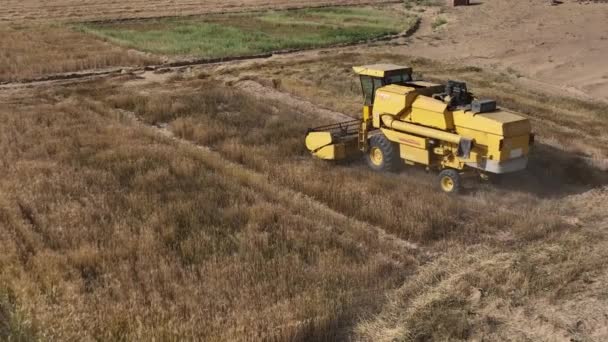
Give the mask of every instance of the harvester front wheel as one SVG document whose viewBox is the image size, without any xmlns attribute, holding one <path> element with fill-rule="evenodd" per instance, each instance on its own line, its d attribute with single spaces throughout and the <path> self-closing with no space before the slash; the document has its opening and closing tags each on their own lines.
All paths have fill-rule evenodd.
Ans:
<svg viewBox="0 0 608 342">
<path fill-rule="evenodd" d="M 439 174 L 439 184 L 442 190 L 447 193 L 454 194 L 461 192 L 462 187 L 460 174 L 456 170 L 452 169 L 443 169 Z"/>
<path fill-rule="evenodd" d="M 382 134 L 371 136 L 369 143 L 369 149 L 366 157 L 368 165 L 375 171 L 394 171 L 398 168 L 400 159 L 397 147 Z"/>
</svg>

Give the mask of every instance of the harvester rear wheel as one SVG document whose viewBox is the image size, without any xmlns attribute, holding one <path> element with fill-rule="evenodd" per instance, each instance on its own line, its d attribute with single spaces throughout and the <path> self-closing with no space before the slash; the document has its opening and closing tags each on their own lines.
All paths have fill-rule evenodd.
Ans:
<svg viewBox="0 0 608 342">
<path fill-rule="evenodd" d="M 439 174 L 439 184 L 442 190 L 447 193 L 454 194 L 461 192 L 462 187 L 460 174 L 456 170 L 452 169 L 443 169 Z"/>
<path fill-rule="evenodd" d="M 398 169 L 400 160 L 397 146 L 386 138 L 383 134 L 378 134 L 371 137 L 369 143 L 369 150 L 366 159 L 369 166 L 376 171 L 394 171 Z"/>
</svg>

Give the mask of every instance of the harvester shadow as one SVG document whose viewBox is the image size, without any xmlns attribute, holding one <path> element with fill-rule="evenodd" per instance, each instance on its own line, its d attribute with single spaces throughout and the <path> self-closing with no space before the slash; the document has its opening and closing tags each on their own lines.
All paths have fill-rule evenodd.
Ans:
<svg viewBox="0 0 608 342">
<path fill-rule="evenodd" d="M 277 342 L 288 341 L 295 342 L 318 341 L 346 341 L 350 340 L 350 332 L 355 321 L 355 312 L 351 311 L 347 308 L 345 312 L 341 313 L 330 314 L 326 318 L 318 320 L 311 320 L 296 326 L 287 327 L 283 330 L 278 332 L 275 336 L 264 339 L 265 342 Z"/>
<path fill-rule="evenodd" d="M 526 170 L 512 175 L 505 175 L 495 182 L 495 186 L 502 189 L 514 191 L 528 192 L 540 197 L 561 197 L 585 192 L 608 184 L 608 172 L 592 164 L 589 159 L 578 154 L 562 150 L 546 144 L 536 143 L 530 154 L 530 159 Z"/>
<path fill-rule="evenodd" d="M 470 175 L 463 179 L 465 184 L 462 195 L 473 194 L 478 191 L 483 191 L 489 186 L 501 190 L 529 193 L 542 198 L 557 198 L 585 192 L 597 188 L 608 185 L 608 172 L 596 166 L 589 162 L 590 158 L 537 142 L 530 153 L 528 166 L 526 170 L 493 178 L 489 185 L 478 177 Z M 396 172 L 395 176 L 402 176 L 406 174 L 418 178 L 420 182 L 434 187 L 436 172 L 427 172 L 421 167 L 405 166 Z M 334 163 L 337 165 L 348 168 L 355 167 L 368 169 L 364 158 L 354 158 Z"/>
</svg>

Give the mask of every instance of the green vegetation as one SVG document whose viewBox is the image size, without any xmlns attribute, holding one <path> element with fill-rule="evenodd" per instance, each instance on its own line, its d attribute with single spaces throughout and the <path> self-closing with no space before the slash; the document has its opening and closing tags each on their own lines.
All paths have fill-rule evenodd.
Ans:
<svg viewBox="0 0 608 342">
<path fill-rule="evenodd" d="M 17 310 L 15 294 L 1 287 L 0 288 L 0 340 L 5 341 L 31 341 L 35 340 L 36 332 L 35 327 L 32 326 L 32 322 L 24 318 Z"/>
<path fill-rule="evenodd" d="M 343 43 L 349 43 L 401 32 L 408 29 L 415 21 L 414 17 L 395 12 L 370 8 L 325 8 L 321 9 L 306 9 L 286 11 L 275 11 L 241 14 L 217 15 L 193 19 L 166 19 L 108 24 L 93 24 L 81 26 L 79 28 L 107 39 L 118 44 L 145 51 L 173 55 L 192 55 L 202 57 L 220 57 L 263 53 L 286 49 L 314 48 Z"/>
</svg>

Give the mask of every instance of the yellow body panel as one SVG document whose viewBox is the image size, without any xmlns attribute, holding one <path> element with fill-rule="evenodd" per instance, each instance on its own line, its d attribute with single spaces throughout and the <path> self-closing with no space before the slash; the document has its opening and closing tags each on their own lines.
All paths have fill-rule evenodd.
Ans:
<svg viewBox="0 0 608 342">
<path fill-rule="evenodd" d="M 529 150 L 529 143 L 531 127 L 529 120 L 515 114 L 503 111 L 498 111 L 490 113 L 476 114 L 471 112 L 455 111 L 454 118 L 456 131 L 459 135 L 468 137 L 474 139 L 477 146 L 484 147 L 483 156 L 489 160 L 502 161 L 528 155 Z"/>
<path fill-rule="evenodd" d="M 372 113 L 380 115 L 388 114 L 396 116 L 400 116 L 401 120 L 444 130 L 454 129 L 454 122 L 452 113 L 447 110 L 447 104 L 441 101 L 425 96 L 419 96 L 417 89 L 412 87 L 396 85 L 390 85 L 378 89 L 376 93 L 376 100 Z M 374 120 L 374 127 L 380 128 L 380 120 Z"/>
<path fill-rule="evenodd" d="M 445 141 L 456 144 L 460 143 L 461 137 L 459 135 L 445 131 L 419 125 L 409 123 L 394 119 L 391 115 L 382 116 L 382 122 L 388 127 L 399 131 L 417 135 L 422 137 L 426 137 L 440 140 L 441 141 Z"/>
<path fill-rule="evenodd" d="M 529 120 L 518 115 L 501 110 L 490 113 L 476 114 L 467 110 L 467 112 L 460 110 L 453 112 L 454 124 L 457 130 L 463 128 L 484 132 L 501 136 L 516 136 L 530 133 L 531 128 Z"/>
<path fill-rule="evenodd" d="M 411 68 L 407 67 L 400 66 L 392 64 L 376 64 L 372 65 L 358 66 L 352 68 L 357 74 L 362 75 L 375 77 L 379 77 L 383 78 L 389 73 L 394 73 L 401 72 L 411 74 L 412 70 Z"/>
<path fill-rule="evenodd" d="M 400 145 L 400 157 L 405 160 L 414 162 L 425 165 L 430 165 L 430 151 L 427 149 L 423 149 L 417 148 L 407 145 Z"/>
<path fill-rule="evenodd" d="M 308 150 L 314 152 L 325 146 L 332 144 L 333 139 L 330 132 L 311 132 L 306 135 L 305 143 Z"/>
<path fill-rule="evenodd" d="M 334 144 L 323 147 L 313 153 L 316 157 L 321 159 L 328 160 L 338 160 L 343 159 L 347 157 L 347 153 L 346 146 L 342 143 L 338 144 Z"/>
<path fill-rule="evenodd" d="M 415 88 L 396 85 L 390 85 L 378 89 L 375 96 L 377 98 L 373 109 L 374 113 L 381 113 L 394 115 L 398 115 L 411 106 L 418 95 L 415 91 Z"/>
<path fill-rule="evenodd" d="M 512 159 L 527 155 L 529 152 L 529 144 L 530 138 L 529 134 L 516 137 L 511 137 L 503 139 L 502 149 L 500 150 L 500 154 L 497 160 L 502 161 Z"/>
<path fill-rule="evenodd" d="M 372 126 L 375 128 L 379 128 L 381 127 L 380 114 L 382 114 L 376 111 L 373 111 L 372 120 Z"/>
<path fill-rule="evenodd" d="M 340 138 L 334 139 L 330 132 L 325 132 L 309 132 L 306 138 L 306 148 L 315 156 L 321 159 L 328 160 L 337 160 L 344 159 L 356 154 L 358 150 L 358 141 L 357 136 L 351 136 L 347 138 Z"/>
<path fill-rule="evenodd" d="M 422 149 L 427 149 L 427 139 L 422 137 L 417 136 L 389 129 L 382 128 L 381 130 L 383 134 L 387 137 L 387 139 L 396 143 Z"/>
<path fill-rule="evenodd" d="M 384 135 L 391 141 L 399 144 L 400 153 L 400 157 L 406 161 L 414 162 L 426 165 L 430 165 L 430 152 L 428 148 L 428 139 L 414 135 L 383 128 L 381 130 Z"/>
<path fill-rule="evenodd" d="M 454 125 L 452 112 L 447 111 L 447 104 L 441 101 L 425 96 L 418 96 L 412 105 L 411 112 L 405 116 L 404 121 L 412 122 L 417 124 L 445 130 L 453 129 Z"/>
</svg>

